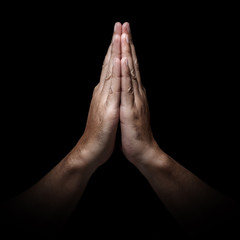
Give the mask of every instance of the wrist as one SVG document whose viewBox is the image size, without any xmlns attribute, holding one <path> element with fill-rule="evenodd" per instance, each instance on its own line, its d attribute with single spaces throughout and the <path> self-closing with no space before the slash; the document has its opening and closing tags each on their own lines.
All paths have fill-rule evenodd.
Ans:
<svg viewBox="0 0 240 240">
<path fill-rule="evenodd" d="M 135 165 L 140 171 L 151 170 L 157 170 L 162 169 L 160 170 L 165 170 L 169 168 L 171 163 L 171 157 L 167 155 L 164 151 L 163 152 L 155 141 L 154 142 L 151 147 L 149 147 L 147 151 L 143 154 L 141 161 L 137 161 L 135 164 Z"/>
<path fill-rule="evenodd" d="M 98 168 L 98 164 L 97 166 L 96 161 L 93 161 L 86 150 L 84 149 L 79 148 L 77 144 L 72 150 L 64 159 L 65 165 L 68 170 L 73 173 L 80 173 L 86 175 L 86 176 L 91 175 L 92 175 L 94 171 Z"/>
</svg>

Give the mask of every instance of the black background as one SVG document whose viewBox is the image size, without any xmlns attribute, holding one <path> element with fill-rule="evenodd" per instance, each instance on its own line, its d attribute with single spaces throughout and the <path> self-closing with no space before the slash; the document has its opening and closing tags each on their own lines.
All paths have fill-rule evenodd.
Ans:
<svg viewBox="0 0 240 240">
<path fill-rule="evenodd" d="M 137 6 L 131 10 L 119 3 L 108 9 L 103 6 L 99 6 L 99 14 L 94 13 L 98 6 L 85 7 L 65 5 L 47 6 L 11 6 L 3 9 L 7 14 L 3 16 L 2 52 L 3 68 L 1 80 L 1 140 L 2 144 L 1 177 L 2 201 L 6 200 L 30 187 L 42 177 L 69 152 L 81 136 L 84 130 L 93 88 L 98 83 L 103 60 L 112 36 L 115 21 L 130 22 L 139 61 L 143 84 L 146 88 L 150 108 L 152 129 L 159 146 L 176 160 L 213 187 L 223 193 L 239 200 L 239 184 L 237 164 L 239 160 L 238 149 L 238 93 L 237 81 L 239 81 L 238 64 L 236 17 L 233 6 L 193 6 L 173 5 L 148 8 Z M 165 208 L 143 176 L 125 158 L 119 149 L 120 135 L 118 134 L 116 149 L 109 161 L 97 170 L 92 177 L 73 215 L 66 226 L 60 232 L 61 239 L 85 235 L 87 239 L 96 234 L 100 237 L 115 239 L 116 237 L 145 236 L 149 239 L 154 236 L 158 239 L 171 239 L 185 235 Z"/>
</svg>

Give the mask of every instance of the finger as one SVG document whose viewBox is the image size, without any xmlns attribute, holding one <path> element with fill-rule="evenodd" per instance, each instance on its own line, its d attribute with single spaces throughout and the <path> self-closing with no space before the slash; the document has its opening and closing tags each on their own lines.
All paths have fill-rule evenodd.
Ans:
<svg viewBox="0 0 240 240">
<path fill-rule="evenodd" d="M 133 80 L 137 80 L 137 77 L 133 61 L 132 56 L 130 44 L 128 35 L 125 33 L 123 33 L 121 37 L 121 42 L 122 56 L 123 58 L 127 58 L 129 67 L 130 68 L 130 72 Z"/>
<path fill-rule="evenodd" d="M 112 74 L 111 72 L 112 70 L 112 65 L 110 60 L 112 59 L 112 55 L 113 51 L 116 52 L 116 48 L 118 48 L 118 46 L 116 46 L 116 43 L 115 39 L 120 37 L 121 31 L 121 23 L 117 22 L 114 27 L 114 31 L 111 43 L 108 49 L 107 54 L 104 61 L 101 75 L 100 79 L 101 89 L 103 89 L 103 86 L 105 81 L 110 79 Z M 117 35 L 119 37 L 114 37 Z M 120 53 L 117 54 L 120 55 Z M 117 42 L 121 42 L 119 41 L 118 41 Z M 119 44 L 120 47 L 120 43 Z"/>
<path fill-rule="evenodd" d="M 134 66 L 133 65 L 132 56 L 130 44 L 129 39 L 129 35 L 125 33 L 124 32 L 121 36 L 121 46 L 122 58 L 127 58 L 130 69 L 130 71 L 132 70 Z"/>
<path fill-rule="evenodd" d="M 132 34 L 131 31 L 130 24 L 127 22 L 125 22 L 122 27 L 122 33 L 123 33 L 127 34 L 129 38 L 130 46 L 132 54 L 133 59 L 134 61 L 137 60 L 135 48 L 133 44 Z"/>
<path fill-rule="evenodd" d="M 133 106 L 134 102 L 134 91 L 131 76 L 130 69 L 128 63 L 128 58 L 124 57 L 121 61 L 121 105 L 125 107 L 132 106 Z"/>
<path fill-rule="evenodd" d="M 122 57 L 121 56 L 121 47 L 120 36 L 122 35 L 118 34 L 115 33 L 112 40 L 111 58 L 113 59 L 118 58 Z"/>
<path fill-rule="evenodd" d="M 118 58 L 122 57 L 121 56 L 120 38 L 122 30 L 122 26 L 121 23 L 117 22 L 118 23 L 115 23 L 113 36 L 112 39 L 111 57 L 113 59 Z"/>
<path fill-rule="evenodd" d="M 113 67 L 113 63 L 115 58 L 120 58 L 121 56 L 121 44 L 120 39 L 122 28 L 121 23 L 117 22 L 114 27 L 114 31 L 111 44 L 112 48 L 111 46 L 110 58 L 108 66 L 108 70 L 105 76 L 105 80 L 109 80 L 111 78 L 112 72 L 111 72 Z"/>
<path fill-rule="evenodd" d="M 109 64 L 112 52 L 112 45 L 114 38 L 114 37 L 116 34 L 120 36 L 121 32 L 121 23 L 117 22 L 114 27 L 114 31 L 111 43 L 109 47 L 103 63 L 102 73 L 101 74 L 100 81 L 103 81 L 106 76 L 107 72 L 109 69 L 108 63 Z"/>
<path fill-rule="evenodd" d="M 109 66 L 109 71 L 110 73 L 113 67 L 113 63 L 115 58 L 120 58 L 121 56 L 121 44 L 120 39 L 122 28 L 122 27 L 121 23 L 117 22 L 114 27 L 114 32 L 112 40 L 111 57 L 110 63 Z"/>
<path fill-rule="evenodd" d="M 139 70 L 139 66 L 137 57 L 135 47 L 133 43 L 131 30 L 130 25 L 128 22 L 125 22 L 122 27 L 122 33 L 124 33 L 128 35 L 130 44 L 132 59 L 133 57 L 133 63 L 136 73 L 137 79 L 139 83 L 141 82 L 141 78 Z"/>
<path fill-rule="evenodd" d="M 107 104 L 113 104 L 111 105 L 115 108 L 119 107 L 120 102 L 121 86 L 121 65 L 120 60 L 119 58 L 115 58 L 113 62 L 112 74 L 111 81 L 111 85 L 109 91 L 108 97 L 107 100 Z"/>
<path fill-rule="evenodd" d="M 112 73 L 114 60 L 116 58 L 120 59 L 121 49 L 120 44 L 121 46 L 120 39 L 120 35 L 115 35 L 112 42 L 111 55 L 110 60 L 108 65 L 108 69 L 103 81 L 103 86 L 102 91 L 106 94 L 108 95 L 111 84 Z"/>
<path fill-rule="evenodd" d="M 114 34 L 116 34 L 121 35 L 122 31 L 122 24 L 120 22 L 116 22 L 114 26 Z"/>
</svg>

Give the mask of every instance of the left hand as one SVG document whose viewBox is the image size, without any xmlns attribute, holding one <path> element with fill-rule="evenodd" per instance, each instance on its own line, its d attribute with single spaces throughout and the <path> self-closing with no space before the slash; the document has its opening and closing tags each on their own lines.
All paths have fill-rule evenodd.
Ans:
<svg viewBox="0 0 240 240">
<path fill-rule="evenodd" d="M 113 151 L 114 147 L 117 128 L 119 120 L 120 90 L 121 86 L 120 79 L 121 69 L 120 63 L 121 51 L 120 47 L 121 25 L 120 23 L 116 23 L 112 41 L 105 58 L 99 83 L 95 88 L 93 94 L 89 112 L 86 127 L 83 135 L 74 150 L 80 152 L 81 156 L 87 164 L 93 164 L 97 167 L 105 162 L 109 158 Z"/>
</svg>

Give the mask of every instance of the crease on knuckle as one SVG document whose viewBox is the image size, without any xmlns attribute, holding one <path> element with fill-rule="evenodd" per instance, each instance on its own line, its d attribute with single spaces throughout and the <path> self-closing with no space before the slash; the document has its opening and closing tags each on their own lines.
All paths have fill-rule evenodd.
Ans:
<svg viewBox="0 0 240 240">
<path fill-rule="evenodd" d="M 134 92 L 133 86 L 130 86 L 127 91 L 128 94 L 132 95 Z"/>
<path fill-rule="evenodd" d="M 139 64 L 138 59 L 135 59 L 134 62 L 135 67 L 136 65 L 136 69 L 139 69 Z"/>
<path fill-rule="evenodd" d="M 112 76 L 112 71 L 110 70 L 108 70 L 106 75 L 105 80 L 110 80 Z"/>
<path fill-rule="evenodd" d="M 130 73 L 131 77 L 133 80 L 137 80 L 136 72 L 134 68 L 132 69 L 131 69 Z"/>
</svg>

